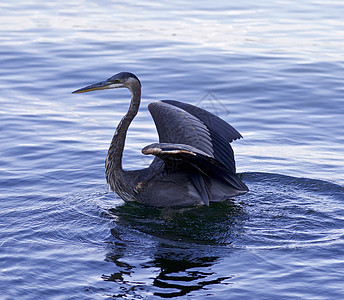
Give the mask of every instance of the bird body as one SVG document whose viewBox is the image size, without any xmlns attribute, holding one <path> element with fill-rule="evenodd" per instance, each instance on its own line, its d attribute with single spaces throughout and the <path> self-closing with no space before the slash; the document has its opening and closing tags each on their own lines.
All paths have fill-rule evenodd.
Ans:
<svg viewBox="0 0 344 300">
<path fill-rule="evenodd" d="M 205 110 L 189 104 L 173 100 L 166 100 L 150 103 L 148 107 L 157 128 L 159 136 L 159 142 L 147 146 L 142 149 L 142 153 L 146 155 L 155 155 L 155 158 L 149 167 L 140 170 L 128 171 L 122 169 L 122 158 L 126 135 L 128 128 L 138 111 L 141 98 L 141 84 L 138 78 L 132 73 L 122 72 L 111 77 L 105 81 L 82 88 L 72 93 L 79 93 L 102 89 L 126 87 L 131 91 L 132 96 L 128 112 L 122 119 L 117 127 L 110 145 L 105 164 L 105 173 L 107 182 L 112 190 L 118 194 L 124 201 L 135 201 L 146 205 L 161 207 L 207 205 L 211 202 L 221 201 L 236 195 L 245 193 L 249 190 L 236 174 L 234 154 L 230 143 L 234 140 L 241 138 L 241 134 L 225 121 Z"/>
</svg>

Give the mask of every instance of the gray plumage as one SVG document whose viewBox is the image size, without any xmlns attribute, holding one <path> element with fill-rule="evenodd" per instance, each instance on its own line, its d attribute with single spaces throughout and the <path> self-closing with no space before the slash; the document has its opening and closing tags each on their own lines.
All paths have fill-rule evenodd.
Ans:
<svg viewBox="0 0 344 300">
<path fill-rule="evenodd" d="M 72 93 L 81 93 L 96 90 L 126 87 L 131 91 L 132 96 L 129 109 L 118 125 L 110 145 L 105 165 L 105 171 L 107 182 L 112 190 L 116 192 L 124 201 L 134 201 L 147 205 L 160 207 L 177 206 L 207 205 L 213 201 L 221 201 L 236 195 L 245 193 L 249 190 L 236 174 L 234 154 L 230 143 L 234 140 L 242 138 L 239 132 L 226 122 L 213 114 L 205 110 L 192 105 L 173 100 L 163 100 L 149 104 L 148 108 L 154 120 L 159 136 L 159 142 L 147 146 L 142 149 L 142 153 L 146 155 L 155 155 L 155 159 L 148 168 L 132 171 L 122 170 L 122 158 L 126 135 L 129 126 L 138 111 L 141 99 L 141 84 L 138 78 L 132 73 L 123 72 L 113 76 L 105 81 L 77 90 Z"/>
</svg>

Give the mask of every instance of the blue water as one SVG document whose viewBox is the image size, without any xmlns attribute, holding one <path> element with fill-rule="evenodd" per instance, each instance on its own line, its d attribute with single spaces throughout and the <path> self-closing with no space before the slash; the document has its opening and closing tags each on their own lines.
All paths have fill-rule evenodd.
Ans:
<svg viewBox="0 0 344 300">
<path fill-rule="evenodd" d="M 223 1 L 124 2 L 106 1 L 15 1 L 0 4 L 0 129 L 0 283 L 1 299 L 103 299 L 115 297 L 126 299 L 344 299 L 344 111 L 343 107 L 344 41 L 343 1 L 243 1 L 233 4 Z M 115 127 L 126 111 L 130 95 L 126 90 L 112 90 L 72 96 L 73 90 L 107 78 L 121 71 L 131 71 L 139 77 L 143 85 L 143 99 L 140 111 L 129 130 L 123 165 L 130 170 L 149 165 L 151 158 L 141 156 L 141 148 L 157 140 L 155 128 L 147 109 L 148 102 L 160 99 L 177 99 L 206 108 L 222 117 L 242 133 L 244 139 L 233 142 L 238 171 L 250 189 L 249 193 L 226 202 L 195 209 L 155 209 L 124 203 L 107 190 L 104 175 L 104 160 Z"/>
</svg>

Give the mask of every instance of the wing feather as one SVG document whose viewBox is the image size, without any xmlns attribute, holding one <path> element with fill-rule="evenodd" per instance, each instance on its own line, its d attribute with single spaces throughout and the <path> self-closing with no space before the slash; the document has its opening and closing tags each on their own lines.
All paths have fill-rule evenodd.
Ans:
<svg viewBox="0 0 344 300">
<path fill-rule="evenodd" d="M 201 180 L 207 178 L 215 177 L 226 182 L 234 188 L 238 190 L 247 191 L 248 189 L 246 185 L 233 173 L 220 162 L 206 153 L 192 146 L 183 144 L 159 143 L 154 143 L 143 148 L 142 153 L 146 155 L 152 154 L 162 159 L 166 165 L 177 165 L 174 163 L 187 164 L 193 167 L 201 177 L 192 178 L 194 184 L 196 188 L 203 185 Z M 204 193 L 210 193 L 203 189 L 200 193 L 203 199 Z"/>
<path fill-rule="evenodd" d="M 174 100 L 162 100 L 162 102 L 178 107 L 186 111 L 200 119 L 207 127 L 216 132 L 220 132 L 229 143 L 234 140 L 242 138 L 241 134 L 233 127 L 225 121 L 217 116 L 203 109 L 187 103 L 181 102 Z"/>
<path fill-rule="evenodd" d="M 201 108 L 185 103 L 173 100 L 162 100 L 162 101 L 151 103 L 148 108 L 152 115 L 159 134 L 159 141 L 162 143 L 170 143 L 185 144 L 193 146 L 211 155 L 228 168 L 231 172 L 235 173 L 236 171 L 233 149 L 230 144 L 234 140 L 242 138 L 239 132 L 226 122 L 215 115 Z"/>
<path fill-rule="evenodd" d="M 213 156 L 214 151 L 209 131 L 203 122 L 196 117 L 181 108 L 160 101 L 158 102 L 154 102 L 149 104 L 148 108 L 154 120 L 159 136 L 159 142 L 163 143 L 184 144 L 192 146 L 204 152 L 209 155 Z"/>
</svg>

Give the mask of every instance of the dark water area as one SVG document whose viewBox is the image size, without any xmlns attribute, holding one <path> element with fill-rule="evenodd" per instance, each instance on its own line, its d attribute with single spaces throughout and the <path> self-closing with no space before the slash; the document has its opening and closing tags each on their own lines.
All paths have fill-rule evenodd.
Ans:
<svg viewBox="0 0 344 300">
<path fill-rule="evenodd" d="M 232 4 L 225 2 L 136 2 L 121 3 L 106 1 L 98 4 L 86 0 L 49 2 L 33 1 L 16 1 L 0 4 L 0 77 L 0 283 L 1 299 L 105 299 L 114 297 L 128 299 L 344 299 L 344 112 L 343 108 L 344 40 L 343 2 L 337 1 L 278 1 L 273 3 L 248 1 Z M 156 130 L 147 108 L 149 102 L 161 99 L 177 99 L 208 109 L 233 125 L 245 138 L 232 143 L 240 176 L 250 189 L 249 193 L 206 207 L 175 209 L 160 209 L 125 203 L 108 191 L 104 176 L 104 163 L 108 147 L 116 126 L 127 110 L 130 94 L 125 90 L 112 90 L 72 96 L 74 89 L 103 80 L 120 71 L 131 71 L 139 77 L 143 85 L 143 98 L 140 111 L 129 130 L 124 157 L 124 166 L 129 169 L 146 167 L 152 159 L 141 154 L 141 148 L 158 140 Z"/>
</svg>

